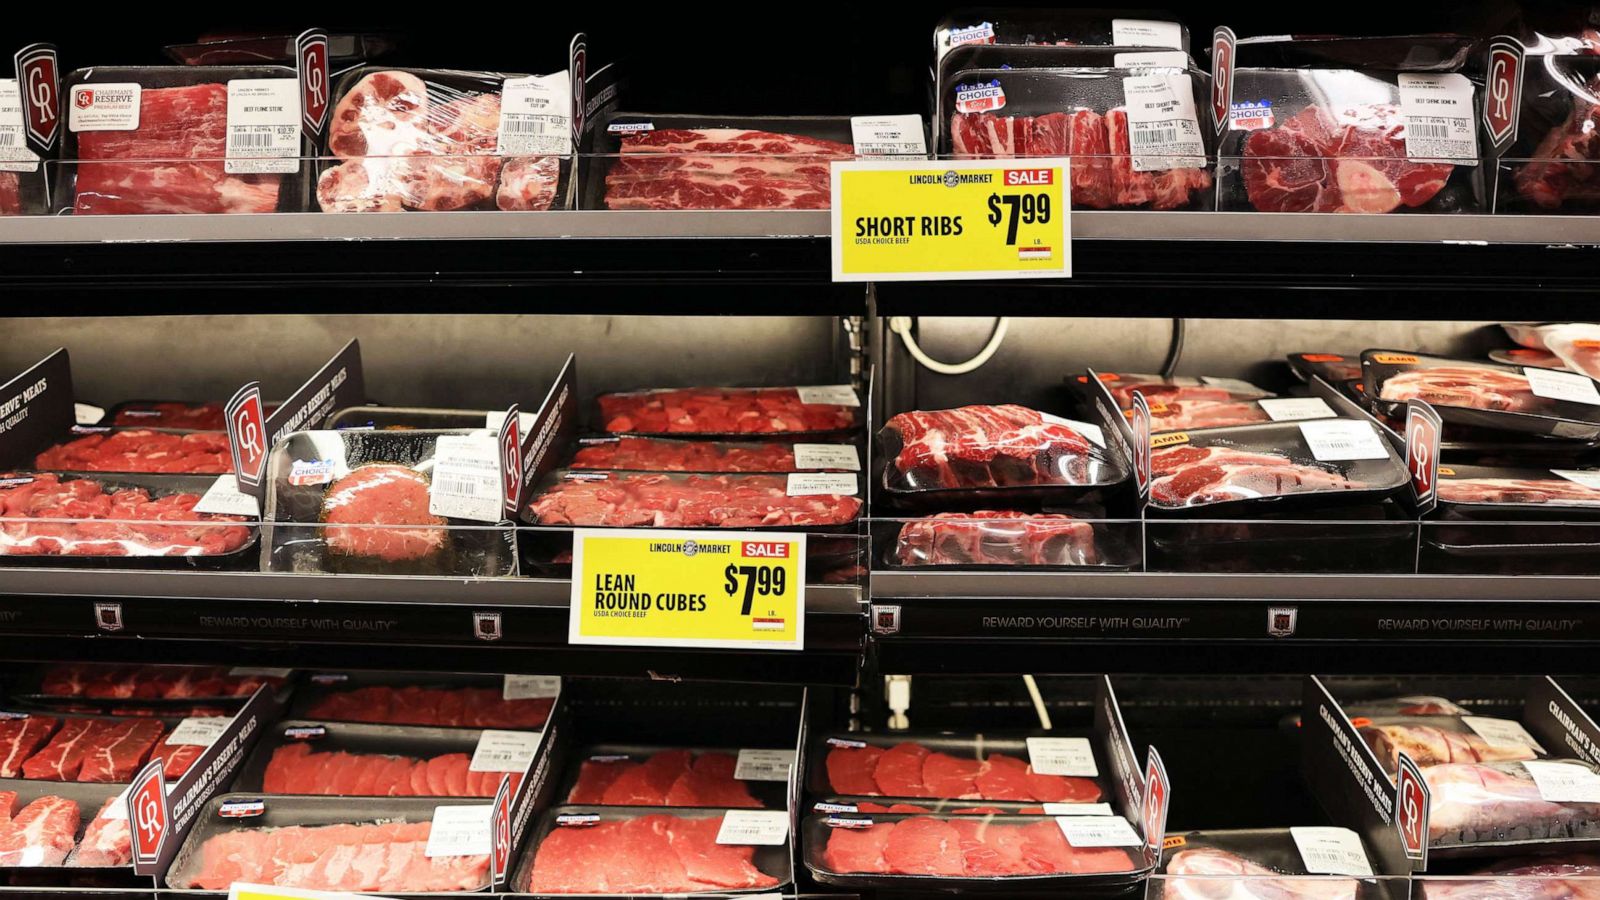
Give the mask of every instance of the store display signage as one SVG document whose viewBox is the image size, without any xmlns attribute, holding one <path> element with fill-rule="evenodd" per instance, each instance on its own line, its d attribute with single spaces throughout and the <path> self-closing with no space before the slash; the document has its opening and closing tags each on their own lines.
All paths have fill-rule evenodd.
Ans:
<svg viewBox="0 0 1600 900">
<path fill-rule="evenodd" d="M 799 533 L 753 532 L 717 532 L 641 529 L 581 529 L 574 532 L 569 640 L 573 644 L 791 650 L 803 650 L 806 536 Z"/>
<path fill-rule="evenodd" d="M 1071 275 L 1069 160 L 1063 157 L 1011 161 L 977 160 L 923 161 L 859 160 L 832 164 L 832 269 L 834 281 L 895 281 L 1067 277 Z"/>
<path fill-rule="evenodd" d="M 383 900 L 374 895 L 339 892 L 330 892 L 242 883 L 236 882 L 229 887 L 228 900 Z"/>
</svg>

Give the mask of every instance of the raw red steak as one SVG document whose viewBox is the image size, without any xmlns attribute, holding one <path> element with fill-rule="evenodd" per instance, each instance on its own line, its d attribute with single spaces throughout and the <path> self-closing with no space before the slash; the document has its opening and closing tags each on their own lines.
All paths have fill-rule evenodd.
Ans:
<svg viewBox="0 0 1600 900">
<path fill-rule="evenodd" d="M 443 551 L 448 539 L 445 519 L 429 513 L 430 484 L 426 475 L 406 466 L 391 464 L 360 465 L 330 485 L 323 501 L 324 539 L 330 553 L 349 556 L 371 557 L 391 562 L 421 560 Z"/>
<path fill-rule="evenodd" d="M 723 753 L 703 753 L 695 757 L 687 751 L 665 751 L 651 755 L 645 762 L 605 757 L 583 760 L 578 779 L 567 799 L 569 804 L 692 807 L 756 808 L 761 807 L 744 782 L 735 779 L 736 757 Z"/>
<path fill-rule="evenodd" d="M 895 415 L 886 424 L 885 429 L 898 435 L 901 447 L 891 462 L 906 489 L 944 489 L 1086 483 L 1090 478 L 1089 459 L 1100 452 L 1088 438 L 1066 422 L 1018 405 L 972 406 L 940 411 L 914 411 Z"/>
<path fill-rule="evenodd" d="M 219 474 L 232 471 L 232 459 L 227 437 L 224 433 L 175 434 L 138 429 L 92 433 L 54 447 L 36 456 L 35 468 L 48 471 L 93 471 L 97 472 Z"/>
<path fill-rule="evenodd" d="M 830 870 L 840 873 L 884 874 L 892 872 L 885 856 L 885 850 L 895 826 L 890 824 L 874 824 L 866 827 L 841 827 L 830 829 L 823 855 L 824 863 Z"/>
<path fill-rule="evenodd" d="M 1049 566 L 1090 566 L 1099 562 L 1092 525 L 1065 515 L 982 510 L 971 513 L 944 513 L 903 524 L 894 549 L 894 562 L 903 566 L 954 565 Z"/>
<path fill-rule="evenodd" d="M 826 209 L 830 202 L 830 160 L 854 158 L 853 145 L 802 136 L 737 129 L 662 129 L 623 134 L 620 154 L 606 175 L 606 206 L 611 209 Z"/>
<path fill-rule="evenodd" d="M 718 845 L 715 840 L 722 821 L 720 816 L 691 819 L 665 815 L 650 815 L 623 821 L 603 822 L 587 827 L 557 827 L 541 841 L 535 856 L 529 889 L 532 893 L 653 894 L 758 889 L 778 886 L 778 880 L 754 867 L 754 846 Z"/>
<path fill-rule="evenodd" d="M 200 847 L 200 869 L 183 887 L 224 892 L 236 881 L 316 890 L 420 893 L 482 890 L 489 882 L 488 855 L 426 857 L 425 852 L 432 822 L 407 823 L 397 822 L 379 825 L 339 825 L 236 830 L 212 836 Z"/>
<path fill-rule="evenodd" d="M 1273 212 L 1337 212 L 1386 213 L 1402 207 L 1423 207 L 1444 188 L 1454 168 L 1451 164 L 1414 162 L 1406 156 L 1404 119 L 1396 105 L 1378 104 L 1330 112 L 1312 105 L 1273 128 L 1254 131 L 1244 140 L 1240 167 L 1250 204 L 1258 210 Z"/>
<path fill-rule="evenodd" d="M 124 427 L 137 426 L 183 430 L 206 431 L 222 431 L 226 428 L 223 403 L 192 404 L 179 402 L 153 402 L 151 403 L 127 404 L 118 409 L 110 425 Z M 267 405 L 265 412 L 269 415 L 276 405 Z"/>
<path fill-rule="evenodd" d="M 73 858 L 72 865 L 79 867 L 117 867 L 129 865 L 132 861 L 131 832 L 129 821 L 125 813 L 115 816 L 107 814 L 123 799 L 118 795 L 108 799 L 88 826 Z"/>
<path fill-rule="evenodd" d="M 554 702 L 553 698 L 504 699 L 501 688 L 433 688 L 412 686 L 398 687 L 377 685 L 329 693 L 313 704 L 306 714 L 307 718 L 335 721 L 503 729 L 538 729 L 543 727 Z"/>
<path fill-rule="evenodd" d="M 875 775 L 877 765 L 884 752 L 883 748 L 868 745 L 860 748 L 835 746 L 830 748 L 825 759 L 825 766 L 832 789 L 839 794 L 869 796 L 878 793 Z"/>
<path fill-rule="evenodd" d="M 1490 367 L 1462 364 L 1413 369 L 1392 374 L 1380 388 L 1379 399 L 1400 402 L 1419 398 L 1435 405 L 1518 412 L 1531 412 L 1550 407 L 1551 401 L 1534 394 L 1526 376 L 1519 373 Z"/>
<path fill-rule="evenodd" d="M 918 797 L 1006 801 L 1094 803 L 1103 797 L 1099 785 L 1091 778 L 1037 774 L 1027 762 L 1004 754 L 990 753 L 982 760 L 962 758 L 943 753 L 933 753 L 917 743 L 905 742 L 885 751 L 871 746 L 862 750 L 843 747 L 830 747 L 825 763 L 832 791 L 840 795 Z"/>
<path fill-rule="evenodd" d="M 427 760 L 381 754 L 337 752 L 313 752 L 308 744 L 291 742 L 275 749 L 263 774 L 262 791 L 271 794 L 366 796 L 493 796 L 497 790 L 503 773 L 470 771 L 470 755 L 463 753 L 442 754 Z M 511 791 L 515 791 L 522 777 L 521 773 L 509 773 Z"/>
<path fill-rule="evenodd" d="M 862 504 L 860 498 L 841 494 L 789 495 L 784 475 L 713 475 L 623 474 L 615 473 L 599 478 L 575 478 L 557 482 L 533 500 L 528 508 L 540 525 L 749 528 L 754 527 L 839 525 L 855 521 Z"/>
<path fill-rule="evenodd" d="M 1315 492 L 1330 492 L 1361 489 L 1366 485 L 1315 465 L 1301 464 L 1281 455 L 1243 451 L 1225 447 L 1202 448 L 1186 445 L 1153 455 L 1150 495 L 1153 505 L 1175 508 L 1236 500 Z"/>
<path fill-rule="evenodd" d="M 170 88 L 145 88 L 140 95 L 139 127 L 132 131 L 87 131 L 77 133 L 77 154 L 75 211 L 80 214 L 225 213 L 267 213 L 276 211 L 282 175 L 231 175 L 225 173 L 227 87 L 222 83 Z"/>
<path fill-rule="evenodd" d="M 81 782 L 120 783 L 131 781 L 138 770 L 148 759 L 165 730 L 160 722 L 148 719 L 96 723 L 89 737 L 90 746 L 83 756 L 76 780 Z"/>
<path fill-rule="evenodd" d="M 54 796 L 44 796 L 33 801 L 0 824 L 0 867 L 52 867 L 61 865 L 75 845 L 80 816 L 77 804 L 71 800 Z"/>
<path fill-rule="evenodd" d="M 888 874 L 978 878 L 1129 872 L 1136 865 L 1124 850 L 1112 848 L 1072 848 L 1054 820 L 1032 821 L 1007 817 L 978 819 L 915 817 L 891 823 L 880 822 L 864 828 L 838 827 L 830 828 L 822 857 L 828 869 L 839 874 Z"/>
<path fill-rule="evenodd" d="M 226 666 L 122 665 L 87 663 L 69 663 L 50 666 L 41 676 L 39 693 L 54 697 L 79 697 L 101 699 L 170 700 L 220 697 L 246 697 L 265 684 L 280 685 L 284 678 L 252 674 L 235 676 Z"/>
<path fill-rule="evenodd" d="M 836 431 L 852 428 L 856 421 L 853 407 L 830 404 L 803 403 L 796 388 L 685 388 L 604 394 L 598 398 L 605 431 L 612 433 L 660 434 L 765 434 Z"/>
<path fill-rule="evenodd" d="M 0 172 L 0 216 L 21 215 L 20 180 L 17 173 L 9 172 Z"/>
<path fill-rule="evenodd" d="M 786 444 L 724 444 L 708 441 L 682 441 L 641 437 L 623 436 L 615 439 L 583 444 L 575 455 L 569 468 L 578 469 L 718 473 L 785 473 L 797 471 L 793 446 Z"/>
<path fill-rule="evenodd" d="M 239 517 L 193 512 L 201 497 L 196 494 L 173 494 L 153 500 L 145 489 L 104 490 L 99 483 L 86 479 L 63 481 L 55 474 L 0 475 L 0 555 L 165 556 L 218 556 L 238 550 L 251 540 L 251 529 L 237 525 L 221 524 L 244 521 Z"/>
<path fill-rule="evenodd" d="M 923 797 L 930 795 L 924 782 L 923 766 L 930 754 L 927 749 L 918 744 L 906 742 L 898 744 L 885 751 L 878 761 L 874 776 L 878 790 L 873 792 L 889 796 Z"/>
<path fill-rule="evenodd" d="M 21 776 L 24 763 L 42 747 L 54 731 L 59 720 L 50 717 L 30 715 L 25 717 L 0 719 L 0 778 L 15 778 Z"/>
<path fill-rule="evenodd" d="M 1596 179 L 1596 166 L 1600 164 L 1600 104 L 1587 99 L 1600 96 L 1600 77 L 1590 81 L 1583 96 L 1575 95 L 1570 113 L 1562 124 L 1549 130 L 1536 147 L 1530 160 L 1516 167 L 1513 178 L 1518 193 L 1543 209 L 1556 209 L 1569 201 L 1592 203 L 1600 199 L 1600 179 Z"/>
</svg>

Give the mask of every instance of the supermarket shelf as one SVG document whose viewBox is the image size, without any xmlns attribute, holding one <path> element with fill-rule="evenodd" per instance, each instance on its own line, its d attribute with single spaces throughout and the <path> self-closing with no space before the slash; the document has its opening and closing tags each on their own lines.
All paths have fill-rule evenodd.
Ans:
<svg viewBox="0 0 1600 900">
<path fill-rule="evenodd" d="M 852 684 L 860 662 L 864 610 L 859 587 L 817 584 L 808 589 L 805 652 L 752 652 L 568 646 L 569 581 L 549 578 L 482 579 L 177 571 L 169 572 L 32 568 L 0 570 L 0 628 L 14 638 L 12 653 L 50 659 L 90 653 L 103 660 L 218 663 L 236 659 L 245 645 L 251 654 L 290 666 L 349 665 L 450 670 Z M 493 617 L 495 639 L 479 634 L 485 616 Z"/>
</svg>

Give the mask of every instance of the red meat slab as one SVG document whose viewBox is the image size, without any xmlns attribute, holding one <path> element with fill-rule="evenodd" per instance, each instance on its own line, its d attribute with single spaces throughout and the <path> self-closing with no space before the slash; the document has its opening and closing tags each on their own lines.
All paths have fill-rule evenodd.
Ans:
<svg viewBox="0 0 1600 900">
<path fill-rule="evenodd" d="M 605 791 L 602 802 L 606 805 L 632 805 L 655 806 L 665 805 L 667 795 L 679 778 L 690 771 L 692 755 L 689 751 L 668 751 L 655 754 L 643 764 L 623 772 Z"/>
<path fill-rule="evenodd" d="M 848 828 L 842 827 L 830 829 L 824 854 L 824 863 L 832 871 L 842 873 L 886 874 L 891 871 L 885 857 L 885 851 L 895 824 L 875 824 L 864 828 Z"/>
<path fill-rule="evenodd" d="M 0 778 L 14 778 L 22 775 L 25 762 L 47 741 L 58 723 L 58 719 L 42 716 L 29 716 L 22 718 L 0 719 Z"/>
<path fill-rule="evenodd" d="M 921 745 L 907 742 L 899 744 L 884 752 L 877 765 L 874 776 L 879 793 L 889 796 L 912 797 L 930 796 L 923 780 L 922 768 L 930 752 Z"/>
<path fill-rule="evenodd" d="M 917 817 L 896 823 L 884 849 L 884 858 L 891 873 L 911 875 L 960 876 L 965 873 L 959 833 L 950 823 L 935 818 Z"/>
<path fill-rule="evenodd" d="M 81 782 L 118 783 L 130 781 L 147 759 L 165 730 L 160 722 L 146 719 L 124 722 L 96 722 L 90 734 L 91 747 L 83 756 L 77 779 Z"/>
<path fill-rule="evenodd" d="M 78 806 L 74 801 L 54 796 L 45 796 L 32 801 L 7 822 L 0 826 L 0 867 L 41 867 L 60 866 L 75 845 L 80 816 Z"/>
<path fill-rule="evenodd" d="M 935 752 L 928 754 L 923 763 L 923 780 L 928 796 L 961 799 L 979 797 L 975 780 L 984 764 L 977 759 L 962 759 L 942 753 Z"/>
<path fill-rule="evenodd" d="M 842 747 L 831 747 L 825 759 L 825 764 L 830 785 L 835 792 L 846 795 L 872 796 L 880 793 L 875 778 L 877 765 L 884 751 L 881 747 L 868 746 L 860 748 Z"/>
<path fill-rule="evenodd" d="M 445 518 L 429 513 L 430 485 L 427 476 L 406 466 L 387 464 L 361 465 L 330 485 L 323 502 L 324 539 L 330 552 L 342 555 L 370 557 L 392 562 L 423 559 L 443 550 L 448 537 Z"/>
</svg>

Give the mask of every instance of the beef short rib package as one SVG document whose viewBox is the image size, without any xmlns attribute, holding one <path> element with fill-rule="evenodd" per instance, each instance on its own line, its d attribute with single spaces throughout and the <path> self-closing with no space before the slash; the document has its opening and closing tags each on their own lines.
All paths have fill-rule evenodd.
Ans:
<svg viewBox="0 0 1600 900">
<path fill-rule="evenodd" d="M 1190 36 L 1187 28 L 1173 14 L 1159 10 L 1117 9 L 1042 9 L 980 7 L 958 9 L 943 17 L 934 32 L 935 54 L 941 60 L 959 48 L 985 45 L 1007 47 L 1044 46 L 1159 48 L 1186 53 L 1190 50 Z"/>
<path fill-rule="evenodd" d="M 246 213 L 296 212 L 306 208 L 307 157 L 312 155 L 311 143 L 301 135 L 296 72 L 287 66 L 95 67 L 72 71 L 63 82 L 63 106 L 67 121 L 62 136 L 62 165 L 53 197 L 56 208 L 76 214 Z"/>
<path fill-rule="evenodd" d="M 528 108 L 545 109 L 550 101 L 568 104 L 571 92 L 563 73 L 542 77 L 515 74 L 363 66 L 339 75 L 326 136 L 326 153 L 333 158 L 319 173 L 315 196 L 323 212 L 436 211 L 480 209 L 541 210 L 566 207 L 571 159 L 571 126 L 568 116 L 526 112 L 524 97 L 535 98 Z"/>
<path fill-rule="evenodd" d="M 1401 351 L 1369 350 L 1363 354 L 1366 389 L 1377 411 L 1396 416 L 1402 415 L 1406 401 L 1414 398 L 1429 402 L 1447 423 L 1589 441 L 1600 437 L 1600 383 L 1585 375 L 1524 366 L 1456 360 Z"/>
<path fill-rule="evenodd" d="M 761 117 L 666 114 L 615 113 L 598 126 L 592 148 L 597 164 L 589 167 L 581 207 L 585 209 L 656 210 L 754 210 L 827 209 L 830 204 L 830 162 L 855 159 L 851 120 L 837 117 Z"/>
<path fill-rule="evenodd" d="M 268 571 L 499 576 L 514 573 L 516 564 L 514 532 L 488 521 L 434 513 L 442 498 L 454 499 L 483 478 L 485 488 L 499 495 L 499 472 L 480 473 L 468 466 L 452 465 L 449 477 L 436 478 L 440 449 L 446 442 L 463 443 L 481 433 L 465 431 L 343 431 L 293 432 L 274 447 L 267 466 L 268 495 L 263 518 L 272 537 L 262 567 Z"/>
<path fill-rule="evenodd" d="M 730 442 L 621 435 L 617 436 L 580 438 L 568 468 L 575 470 L 718 473 L 786 473 L 806 471 L 858 472 L 861 467 L 859 450 L 851 443 L 816 443 L 796 444 L 752 441 Z"/>
<path fill-rule="evenodd" d="M 1199 113 L 1209 90 L 1207 77 L 1198 70 L 1169 67 L 1140 68 L 1088 67 L 1053 69 L 1000 68 L 965 69 L 940 80 L 938 153 L 961 159 L 979 159 L 1072 156 L 1071 197 L 1074 209 L 1149 208 L 1159 210 L 1209 208 L 1213 194 L 1210 133 Z"/>
<path fill-rule="evenodd" d="M 1444 35 L 1400 38 L 1257 38 L 1238 41 L 1232 73 L 1230 116 L 1223 129 L 1218 154 L 1218 209 L 1272 212 L 1441 213 L 1478 211 L 1484 207 L 1476 127 L 1477 85 L 1461 72 L 1471 40 Z"/>
<path fill-rule="evenodd" d="M 862 420 L 860 395 L 848 385 L 788 387 L 698 387 L 654 389 L 603 394 L 598 397 L 600 431 L 621 434 L 741 439 L 837 434 L 855 429 Z"/>
<path fill-rule="evenodd" d="M 1353 900 L 1386 896 L 1381 884 L 1349 874 L 1359 869 L 1361 875 L 1371 876 L 1375 870 L 1358 834 L 1349 830 L 1317 827 L 1196 831 L 1167 835 L 1161 863 L 1151 881 L 1150 900 L 1198 897 L 1315 897 L 1330 900 Z M 1338 848 L 1337 863 L 1317 853 L 1320 847 Z M 1309 860 L 1300 841 L 1312 848 Z M 1339 873 L 1329 872 L 1331 866 L 1347 870 Z"/>
</svg>

